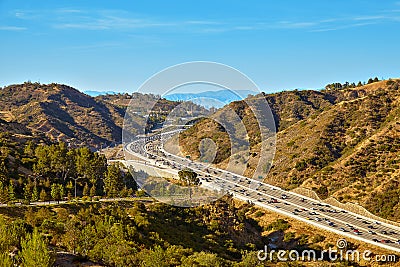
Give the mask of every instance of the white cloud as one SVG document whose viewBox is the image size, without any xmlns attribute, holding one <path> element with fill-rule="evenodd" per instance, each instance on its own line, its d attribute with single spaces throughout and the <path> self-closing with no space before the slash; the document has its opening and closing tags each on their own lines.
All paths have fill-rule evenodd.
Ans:
<svg viewBox="0 0 400 267">
<path fill-rule="evenodd" d="M 23 31 L 27 29 L 28 28 L 23 27 L 13 26 L 0 26 L 0 30 L 5 31 Z"/>
</svg>

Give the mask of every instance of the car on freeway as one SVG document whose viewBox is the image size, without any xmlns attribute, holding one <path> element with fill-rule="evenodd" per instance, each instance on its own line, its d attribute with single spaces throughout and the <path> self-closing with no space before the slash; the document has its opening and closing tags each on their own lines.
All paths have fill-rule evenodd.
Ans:
<svg viewBox="0 0 400 267">
<path fill-rule="evenodd" d="M 377 234 L 373 231 L 371 230 L 368 230 L 368 234 L 369 233 L 373 235 Z"/>
<path fill-rule="evenodd" d="M 274 203 L 279 203 L 277 199 L 273 198 L 271 198 L 271 201 Z"/>
<path fill-rule="evenodd" d="M 377 239 L 376 238 L 372 239 L 372 241 L 377 242 L 381 242 Z"/>
<path fill-rule="evenodd" d="M 387 231 L 383 230 L 382 229 L 381 233 L 387 235 L 389 233 Z"/>
<path fill-rule="evenodd" d="M 339 228 L 339 230 L 343 232 L 347 232 L 347 230 L 342 227 L 343 228 Z"/>
</svg>

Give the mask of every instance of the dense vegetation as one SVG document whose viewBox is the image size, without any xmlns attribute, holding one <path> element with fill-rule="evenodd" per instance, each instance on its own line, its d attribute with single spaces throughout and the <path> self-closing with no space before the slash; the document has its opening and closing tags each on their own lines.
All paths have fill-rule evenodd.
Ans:
<svg viewBox="0 0 400 267">
<path fill-rule="evenodd" d="M 253 218 L 263 216 L 263 212 L 248 204 L 238 204 L 228 197 L 211 204 L 195 208 L 179 208 L 157 203 L 145 204 L 139 201 L 133 202 L 122 201 L 117 203 L 76 203 L 44 207 L 18 208 L 12 207 L 0 208 L 0 212 L 8 216 L 8 220 L 0 218 L 0 259 L 3 266 L 8 267 L 15 263 L 25 266 L 50 266 L 54 262 L 61 264 L 61 255 L 70 255 L 76 266 L 89 260 L 108 266 L 149 266 L 153 267 L 192 266 L 206 267 L 219 266 L 253 267 L 260 266 L 275 266 L 280 262 L 276 259 L 263 261 L 257 260 L 257 251 L 264 248 L 264 244 L 275 244 L 278 249 L 295 249 L 300 250 L 312 248 L 318 251 L 334 245 L 330 244 L 323 245 L 325 237 L 315 233 L 310 235 L 296 232 L 288 221 L 281 219 L 276 220 L 262 226 Z M 332 266 L 349 266 L 348 263 L 335 262 Z M 289 266 L 302 266 L 298 263 L 290 262 Z"/>
<path fill-rule="evenodd" d="M 31 140 L 24 144 L 10 141 L 10 137 L 6 134 L 0 135 L 0 203 L 11 203 L 21 199 L 26 203 L 33 201 L 63 200 L 65 198 L 70 199 L 75 196 L 75 180 L 76 184 L 77 196 L 84 196 L 88 197 L 101 196 L 107 196 L 111 197 L 132 195 L 134 190 L 136 190 L 136 184 L 129 172 L 125 171 L 121 171 L 119 166 L 111 165 L 107 167 L 107 159 L 102 155 L 92 152 L 87 148 L 68 148 L 65 143 L 51 144 L 34 144 Z"/>
</svg>

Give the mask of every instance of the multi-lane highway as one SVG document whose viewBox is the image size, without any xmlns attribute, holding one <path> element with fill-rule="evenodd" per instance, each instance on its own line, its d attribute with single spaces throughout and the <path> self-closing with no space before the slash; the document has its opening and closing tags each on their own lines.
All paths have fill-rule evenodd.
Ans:
<svg viewBox="0 0 400 267">
<path fill-rule="evenodd" d="M 164 141 L 181 130 L 175 130 L 170 132 L 140 138 L 125 146 L 125 151 L 140 158 L 147 160 L 150 164 L 166 166 L 172 169 L 179 170 L 186 168 L 190 168 L 199 174 L 203 186 L 219 190 L 223 190 L 237 198 L 243 200 L 253 203 L 258 206 L 274 211 L 318 227 L 341 235 L 345 237 L 349 237 L 394 251 L 400 252 L 400 227 L 395 226 L 381 221 L 372 220 L 363 216 L 347 211 L 289 191 L 234 173 L 214 167 L 209 164 L 198 162 L 169 153 L 163 149 Z"/>
</svg>

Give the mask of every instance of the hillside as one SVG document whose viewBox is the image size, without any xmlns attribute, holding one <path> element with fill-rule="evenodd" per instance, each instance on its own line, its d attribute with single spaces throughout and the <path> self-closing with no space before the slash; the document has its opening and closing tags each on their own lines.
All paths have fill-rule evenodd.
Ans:
<svg viewBox="0 0 400 267">
<path fill-rule="evenodd" d="M 55 205 L 26 207 L 24 206 L 0 207 L 0 253 L 3 266 L 14 266 L 4 264 L 10 255 L 18 254 L 18 258 L 14 257 L 14 263 L 19 261 L 25 255 L 26 247 L 21 248 L 21 241 L 28 237 L 33 229 L 42 235 L 36 242 L 43 245 L 34 247 L 36 255 L 54 255 L 55 266 L 158 266 L 164 267 L 175 266 L 203 266 L 250 267 L 273 266 L 315 266 L 317 262 L 308 260 L 290 261 L 290 265 L 284 264 L 275 257 L 260 262 L 257 258 L 257 254 L 266 244 L 277 249 L 302 251 L 312 249 L 319 255 L 330 246 L 334 251 L 336 242 L 340 239 L 339 235 L 325 232 L 319 229 L 256 207 L 250 204 L 224 197 L 214 203 L 194 208 L 180 208 L 158 203 L 127 199 L 116 202 L 84 202 Z M 348 249 L 369 250 L 375 255 L 386 255 L 388 251 L 354 240 L 348 240 Z M 320 266 L 371 266 L 370 261 L 330 261 L 326 259 L 318 261 Z M 397 262 L 389 266 L 398 266 Z"/>
<path fill-rule="evenodd" d="M 30 132 L 34 135 L 39 135 L 43 133 L 49 139 L 55 141 L 64 141 L 73 145 L 79 146 L 84 144 L 93 147 L 98 147 L 101 145 L 109 145 L 116 142 L 120 142 L 124 115 L 124 109 L 106 102 L 99 101 L 89 96 L 84 94 L 73 88 L 65 85 L 55 84 L 24 83 L 5 87 L 0 90 L 0 116 L 7 131 L 14 132 L 19 132 L 23 130 Z M 138 117 L 138 121 L 144 120 Z"/>
<path fill-rule="evenodd" d="M 257 95 L 255 99 L 265 97 L 270 104 L 276 121 L 277 132 L 277 150 L 271 171 L 265 176 L 265 181 L 289 189 L 304 187 L 316 191 L 321 198 L 332 196 L 343 202 L 351 201 L 359 203 L 375 214 L 391 219 L 400 220 L 400 213 L 398 184 L 400 140 L 399 136 L 400 124 L 400 102 L 399 80 L 388 80 L 355 87 L 337 90 L 283 92 L 270 95 Z M 199 129 L 206 129 L 220 137 L 219 143 L 228 144 L 229 140 L 222 127 L 204 121 L 199 123 L 190 131 L 195 132 Z M 184 132 L 179 139 L 184 152 L 190 154 L 195 158 L 200 155 L 196 148 L 199 141 Z M 228 106 L 244 116 L 243 121 L 247 129 L 252 129 L 250 112 L 243 112 L 239 101 Z M 246 174 L 251 176 L 258 161 L 257 153 L 252 153 L 247 165 Z M 217 164 L 226 164 L 231 152 L 224 146 L 219 151 Z M 254 139 L 250 146 L 253 151 L 258 151 L 263 144 Z"/>
</svg>

